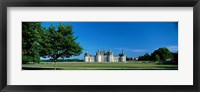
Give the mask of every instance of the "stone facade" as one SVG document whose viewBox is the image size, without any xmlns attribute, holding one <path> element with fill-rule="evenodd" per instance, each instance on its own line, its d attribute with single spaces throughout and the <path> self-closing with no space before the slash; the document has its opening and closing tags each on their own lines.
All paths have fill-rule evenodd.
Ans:
<svg viewBox="0 0 200 92">
<path fill-rule="evenodd" d="M 95 56 L 88 54 L 90 53 L 85 53 L 84 58 L 85 62 L 126 62 L 126 56 L 123 51 L 122 49 L 122 53 L 116 56 L 115 57 L 112 51 L 107 51 L 103 50 L 103 51 L 98 50 L 96 53 L 96 55 L 93 55 Z"/>
</svg>

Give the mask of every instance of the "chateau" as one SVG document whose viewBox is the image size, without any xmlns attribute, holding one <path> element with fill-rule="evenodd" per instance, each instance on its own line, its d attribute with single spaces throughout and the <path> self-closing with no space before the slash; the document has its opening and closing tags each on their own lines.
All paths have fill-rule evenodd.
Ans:
<svg viewBox="0 0 200 92">
<path fill-rule="evenodd" d="M 122 53 L 116 56 L 114 56 L 112 51 L 111 50 L 107 51 L 103 50 L 103 51 L 98 50 L 96 53 L 96 57 L 94 54 L 94 56 L 89 54 L 89 53 L 86 52 L 84 56 L 85 63 L 86 62 L 126 62 L 126 56 L 123 51 L 122 49 Z"/>
</svg>

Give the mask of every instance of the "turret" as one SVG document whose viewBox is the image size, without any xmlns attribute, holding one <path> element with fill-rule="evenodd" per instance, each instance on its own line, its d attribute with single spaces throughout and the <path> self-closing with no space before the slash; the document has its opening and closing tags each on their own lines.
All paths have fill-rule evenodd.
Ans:
<svg viewBox="0 0 200 92">
<path fill-rule="evenodd" d="M 122 55 L 126 55 L 124 53 L 124 49 L 122 49 Z"/>
<path fill-rule="evenodd" d="M 113 55 L 113 53 L 110 49 L 108 52 L 108 62 L 114 62 Z"/>
<path fill-rule="evenodd" d="M 122 48 L 122 52 L 123 53 L 119 54 L 119 61 L 122 62 L 126 62 L 126 56 L 123 49 Z"/>
<path fill-rule="evenodd" d="M 90 62 L 90 56 L 88 52 L 87 53 L 87 49 L 85 55 L 84 53 L 84 58 L 85 62 Z"/>
<path fill-rule="evenodd" d="M 122 62 L 126 62 L 126 56 L 123 49 L 122 48 L 121 60 Z"/>
<path fill-rule="evenodd" d="M 85 52 L 84 57 L 85 62 L 89 62 L 90 61 L 89 58 L 90 56 L 87 52 L 86 54 Z"/>
<path fill-rule="evenodd" d="M 96 54 L 96 62 L 101 62 L 101 53 L 99 49 Z"/>
</svg>

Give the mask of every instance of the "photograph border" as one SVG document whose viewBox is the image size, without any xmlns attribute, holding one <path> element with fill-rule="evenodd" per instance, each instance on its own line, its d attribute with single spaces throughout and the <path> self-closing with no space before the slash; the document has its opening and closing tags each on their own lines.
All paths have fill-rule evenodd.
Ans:
<svg viewBox="0 0 200 92">
<path fill-rule="evenodd" d="M 198 47 L 200 43 L 198 42 L 200 38 L 200 37 L 197 36 L 200 35 L 199 29 L 200 29 L 199 25 L 200 20 L 199 15 L 200 17 L 200 0 L 114 0 L 116 1 L 108 0 L 95 0 L 97 1 L 91 0 L 4 0 L 0 1 L 0 15 L 1 13 L 0 22 L 0 55 L 0 90 L 3 92 L 33 92 L 37 91 L 40 92 L 44 91 L 51 92 L 58 92 L 71 91 L 75 92 L 90 91 L 115 91 L 117 92 L 122 91 L 129 92 L 127 91 L 152 92 L 171 92 L 169 91 L 178 92 L 198 92 L 200 87 L 199 83 L 199 77 L 200 75 L 198 65 L 199 67 L 199 56 L 198 58 L 199 51 Z M 194 27 L 193 36 L 193 55 L 194 53 L 193 60 L 193 73 L 194 71 L 193 80 L 193 85 L 140 85 L 88 85 L 65 85 L 67 86 L 59 85 L 51 85 L 53 86 L 45 85 L 40 86 L 38 85 L 7 85 L 7 7 L 193 7 L 193 24 L 194 22 L 193 29 Z"/>
</svg>

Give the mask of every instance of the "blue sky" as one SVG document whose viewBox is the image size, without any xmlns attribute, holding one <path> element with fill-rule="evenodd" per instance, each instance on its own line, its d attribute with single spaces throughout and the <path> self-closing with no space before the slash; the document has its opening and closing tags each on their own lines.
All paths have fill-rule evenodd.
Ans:
<svg viewBox="0 0 200 92">
<path fill-rule="evenodd" d="M 150 54 L 155 50 L 161 47 L 167 47 L 170 51 L 174 52 L 178 51 L 178 22 L 41 22 L 42 26 L 47 27 L 49 27 L 51 24 L 57 26 L 61 23 L 64 24 L 73 26 L 74 35 L 78 37 L 77 42 L 84 48 L 83 52 L 80 56 L 72 57 L 70 58 L 76 58 L 83 59 L 83 55 L 86 51 L 91 54 L 94 55 L 98 49 L 101 50 L 110 50 L 114 52 L 114 55 L 117 55 L 124 49 L 125 54 L 129 57 L 137 57 L 146 53 Z"/>
</svg>

